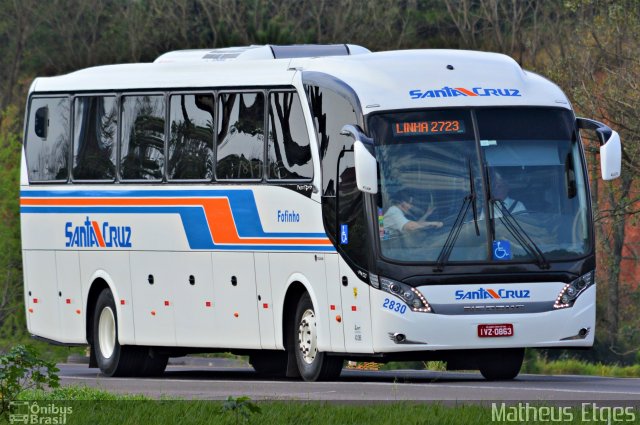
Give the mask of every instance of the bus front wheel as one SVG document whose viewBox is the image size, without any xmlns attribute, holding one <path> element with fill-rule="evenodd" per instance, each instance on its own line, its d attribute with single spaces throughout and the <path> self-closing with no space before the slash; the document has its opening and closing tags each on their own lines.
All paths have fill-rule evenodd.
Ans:
<svg viewBox="0 0 640 425">
<path fill-rule="evenodd" d="M 249 362 L 258 374 L 265 377 L 273 377 L 277 378 L 286 376 L 287 362 L 287 353 L 284 351 L 268 351 L 264 350 L 251 354 L 249 358 Z"/>
<path fill-rule="evenodd" d="M 296 311 L 292 338 L 297 366 L 301 376 L 306 381 L 330 380 L 335 379 L 340 375 L 343 364 L 343 358 L 335 356 L 330 356 L 323 352 L 318 351 L 317 340 L 317 327 L 316 314 L 309 294 L 305 293 L 300 299 Z"/>
<path fill-rule="evenodd" d="M 478 366 L 481 373 L 484 378 L 491 381 L 502 380 L 509 380 L 513 379 L 519 374 L 524 358 L 524 348 L 510 348 L 508 349 L 498 349 L 482 350 L 479 355 L 478 359 Z"/>
</svg>

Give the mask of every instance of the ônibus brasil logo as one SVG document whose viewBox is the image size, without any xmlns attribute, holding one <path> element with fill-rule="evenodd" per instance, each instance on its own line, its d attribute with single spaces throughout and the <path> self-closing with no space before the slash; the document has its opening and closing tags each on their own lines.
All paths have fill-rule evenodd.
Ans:
<svg viewBox="0 0 640 425">
<path fill-rule="evenodd" d="M 418 89 L 410 90 L 409 93 L 411 99 L 434 98 L 445 97 L 454 97 L 459 96 L 472 97 L 479 96 L 483 97 L 490 96 L 513 97 L 522 97 L 520 90 L 509 88 L 491 88 L 475 87 L 470 90 L 462 87 L 453 88 L 445 86 L 441 89 L 431 90 L 422 90 Z"/>
<path fill-rule="evenodd" d="M 131 227 L 127 226 L 113 226 L 106 222 L 100 223 L 96 221 L 92 221 L 88 216 L 82 225 L 76 226 L 71 222 L 65 222 L 65 236 L 66 240 L 65 245 L 67 247 L 131 247 Z"/>
<path fill-rule="evenodd" d="M 497 290 L 480 288 L 478 290 L 470 291 L 459 290 L 455 291 L 455 300 L 470 300 L 493 299 L 526 299 L 530 298 L 530 290 L 525 289 L 521 290 L 506 289 L 502 288 Z"/>
</svg>

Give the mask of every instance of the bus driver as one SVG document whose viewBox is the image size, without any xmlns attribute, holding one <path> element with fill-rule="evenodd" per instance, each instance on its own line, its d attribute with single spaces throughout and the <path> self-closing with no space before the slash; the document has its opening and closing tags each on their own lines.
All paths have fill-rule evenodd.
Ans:
<svg viewBox="0 0 640 425">
<path fill-rule="evenodd" d="M 383 220 L 384 230 L 392 237 L 396 237 L 411 232 L 422 229 L 433 228 L 441 228 L 444 224 L 439 221 L 426 221 L 429 215 L 433 212 L 433 208 L 429 208 L 424 215 L 417 220 L 409 220 L 406 215 L 410 213 L 412 209 L 416 208 L 413 202 L 413 197 L 409 194 L 407 190 L 403 189 L 396 193 L 392 200 L 393 205 L 388 209 L 384 215 Z"/>
</svg>

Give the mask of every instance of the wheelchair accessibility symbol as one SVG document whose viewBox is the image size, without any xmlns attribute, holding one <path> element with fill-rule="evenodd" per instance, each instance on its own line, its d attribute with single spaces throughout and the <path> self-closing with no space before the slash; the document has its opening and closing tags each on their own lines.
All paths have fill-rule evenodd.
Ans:
<svg viewBox="0 0 640 425">
<path fill-rule="evenodd" d="M 503 261 L 512 259 L 512 255 L 510 242 L 506 240 L 494 240 L 493 243 L 493 260 Z"/>
<path fill-rule="evenodd" d="M 340 227 L 340 243 L 343 245 L 347 245 L 349 240 L 348 233 L 348 225 L 343 223 Z"/>
</svg>

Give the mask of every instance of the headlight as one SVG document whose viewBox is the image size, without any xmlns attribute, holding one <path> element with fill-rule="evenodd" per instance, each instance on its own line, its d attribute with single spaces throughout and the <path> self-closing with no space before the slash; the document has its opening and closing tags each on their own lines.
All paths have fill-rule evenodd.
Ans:
<svg viewBox="0 0 640 425">
<path fill-rule="evenodd" d="M 400 299 L 410 307 L 412 311 L 417 312 L 431 313 L 432 309 L 423 294 L 417 289 L 403 283 L 382 277 L 379 277 L 372 274 L 371 273 L 370 278 L 373 286 L 382 290 Z"/>
<path fill-rule="evenodd" d="M 582 292 L 584 292 L 587 288 L 595 283 L 595 273 L 592 271 L 565 285 L 558 295 L 555 302 L 554 307 L 556 309 L 568 308 L 573 306 L 576 300 Z"/>
</svg>

